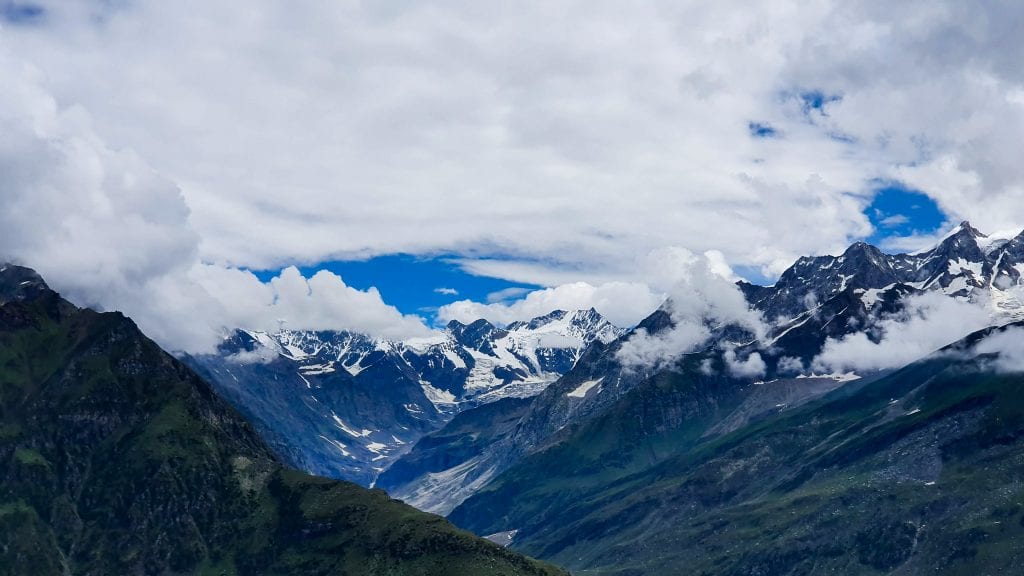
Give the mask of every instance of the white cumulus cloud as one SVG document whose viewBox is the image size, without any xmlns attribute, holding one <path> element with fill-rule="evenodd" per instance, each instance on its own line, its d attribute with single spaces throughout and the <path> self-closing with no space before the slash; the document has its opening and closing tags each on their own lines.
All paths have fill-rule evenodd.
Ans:
<svg viewBox="0 0 1024 576">
<path fill-rule="evenodd" d="M 761 376 L 765 374 L 767 367 L 760 354 L 756 352 L 751 353 L 745 358 L 738 358 L 734 350 L 727 350 L 723 356 L 727 367 L 730 373 L 735 376 L 741 378 L 749 378 Z"/>
<path fill-rule="evenodd" d="M 30 25 L 2 22 L 0 80 L 3 223 L 0 252 L 43 270 L 55 285 L 85 303 L 124 309 L 167 345 L 209 340 L 210 324 L 237 314 L 232 299 L 261 303 L 275 288 L 233 283 L 237 296 L 199 281 L 219 269 L 267 269 L 386 254 L 453 255 L 469 271 L 552 288 L 524 303 L 461 303 L 445 312 L 451 318 L 483 313 L 498 321 L 526 316 L 541 302 L 564 308 L 592 304 L 622 324 L 634 322 L 670 289 L 637 266 L 638 257 L 682 245 L 715 261 L 777 274 L 800 255 L 838 251 L 874 231 L 863 212 L 880 181 L 899 181 L 930 195 L 953 220 L 968 219 L 984 231 L 1019 227 L 1024 220 L 1024 175 L 1019 168 L 1020 135 L 1024 132 L 1023 4 L 1011 2 L 783 0 L 700 2 L 639 1 L 630 5 L 576 0 L 488 5 L 466 1 L 431 3 L 276 2 L 212 0 L 101 2 L 37 1 L 45 14 Z M 300 299 L 281 309 L 312 321 L 312 309 L 391 334 L 426 330 L 367 292 L 363 302 L 376 316 L 341 310 L 339 302 L 355 302 L 340 279 L 306 280 L 307 289 L 328 299 L 320 309 Z M 768 138 L 751 130 L 752 123 L 774 128 Z M 264 322 L 257 310 L 245 322 Z"/>
<path fill-rule="evenodd" d="M 226 329 L 237 327 L 275 329 L 283 320 L 292 328 L 346 328 L 389 337 L 422 336 L 431 332 L 418 317 L 405 316 L 383 302 L 377 290 L 360 291 L 347 286 L 339 276 L 322 271 L 307 279 L 291 267 L 265 284 L 251 273 L 200 261 L 200 237 L 190 225 L 188 208 L 179 188 L 131 151 L 115 149 L 97 135 L 89 114 L 79 106 L 64 107 L 50 94 L 39 71 L 0 48 L 0 172 L 0 258 L 36 268 L 51 285 L 77 304 L 108 310 L 122 310 L 138 322 L 143 330 L 168 348 L 193 351 L 209 350 Z"/>
<path fill-rule="evenodd" d="M 863 210 L 879 178 L 902 180 L 934 197 L 954 219 L 969 218 L 984 229 L 1001 229 L 1024 221 L 1024 183 L 1016 152 L 1024 124 L 1024 74 L 1013 55 L 1024 52 L 1024 37 L 1016 30 L 1024 5 L 917 0 L 902 3 L 776 0 L 701 2 L 640 1 L 629 6 L 578 0 L 515 3 L 496 7 L 463 1 L 436 3 L 297 3 L 251 0 L 242 12 L 229 0 L 82 2 L 39 0 L 47 16 L 31 26 L 6 25 L 5 42 L 50 77 L 58 102 L 83 104 L 114 148 L 132 148 L 182 188 L 204 260 L 256 268 L 394 253 L 501 254 L 530 264 L 519 269 L 522 281 L 553 285 L 580 280 L 628 280 L 634 255 L 667 245 L 721 251 L 730 262 L 777 272 L 799 255 L 841 250 L 849 240 L 872 233 Z M 568 266 L 579 273 L 552 283 L 539 279 Z M 773 138 L 754 137 L 751 122 L 775 127 Z"/>
<path fill-rule="evenodd" d="M 573 310 L 594 308 L 614 324 L 627 327 L 640 321 L 660 305 L 664 296 L 654 291 L 645 283 L 610 282 L 596 286 L 583 281 L 530 292 L 520 299 L 509 302 L 482 303 L 469 300 L 461 300 L 441 307 L 436 315 L 440 321 L 458 320 L 464 323 L 483 318 L 498 324 L 505 324 L 518 320 L 528 320 L 548 313 L 554 310 Z"/>
</svg>

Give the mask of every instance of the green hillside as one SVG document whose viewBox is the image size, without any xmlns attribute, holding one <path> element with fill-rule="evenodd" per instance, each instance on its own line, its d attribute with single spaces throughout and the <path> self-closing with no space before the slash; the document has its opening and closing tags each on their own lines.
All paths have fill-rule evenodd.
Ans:
<svg viewBox="0 0 1024 576">
<path fill-rule="evenodd" d="M 485 575 L 553 575 L 565 573 L 453 528 L 445 519 L 419 512 L 378 492 L 295 472 L 280 465 L 251 428 L 197 376 L 142 335 L 132 322 L 120 314 L 77 309 L 50 291 L 28 270 L 7 266 L 0 277 L 0 575 L 204 574 Z"/>
<path fill-rule="evenodd" d="M 779 408 L 730 430 L 715 430 L 751 392 L 747 388 L 700 375 L 690 367 L 664 373 L 637 388 L 602 417 L 570 433 L 556 446 L 522 460 L 453 512 L 452 521 L 483 533 L 517 529 L 517 549 L 568 566 L 579 574 L 649 575 L 948 574 L 1016 574 L 1024 559 L 1024 376 L 991 372 L 984 357 L 966 358 L 969 342 L 873 382 L 852 383 L 798 408 Z"/>
</svg>

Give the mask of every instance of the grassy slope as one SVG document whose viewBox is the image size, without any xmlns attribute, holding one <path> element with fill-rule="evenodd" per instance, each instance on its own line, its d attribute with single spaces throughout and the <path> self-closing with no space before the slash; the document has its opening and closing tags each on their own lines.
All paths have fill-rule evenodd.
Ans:
<svg viewBox="0 0 1024 576">
<path fill-rule="evenodd" d="M 51 292 L 33 300 L 0 304 L 0 574 L 267 574 L 480 575 L 557 574 L 563 573 L 458 530 L 439 517 L 424 514 L 372 490 L 289 471 L 278 464 L 248 424 L 214 394 L 205 383 L 139 333 L 135 325 L 122 316 L 75 309 Z"/>
</svg>

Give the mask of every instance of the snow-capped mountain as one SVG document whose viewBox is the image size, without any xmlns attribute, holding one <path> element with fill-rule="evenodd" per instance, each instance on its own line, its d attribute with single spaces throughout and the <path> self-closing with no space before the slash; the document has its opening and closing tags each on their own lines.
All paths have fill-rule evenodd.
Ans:
<svg viewBox="0 0 1024 576">
<path fill-rule="evenodd" d="M 624 333 L 592 309 L 570 312 L 560 311 L 500 328 L 483 319 L 467 325 L 454 321 L 434 337 L 398 342 L 342 331 L 311 331 L 283 330 L 273 333 L 237 329 L 220 344 L 217 354 L 188 357 L 188 361 L 211 380 L 220 392 L 253 421 L 275 449 L 292 463 L 311 472 L 371 485 L 379 473 L 423 435 L 437 429 L 459 411 L 504 398 L 534 396 L 570 369 L 591 342 L 610 342 Z"/>
<path fill-rule="evenodd" d="M 986 236 L 965 221 L 945 236 L 931 249 L 909 254 L 887 254 L 864 242 L 853 243 L 841 256 L 803 257 L 781 275 L 773 286 L 757 286 L 742 281 L 740 285 L 752 306 L 764 313 L 768 320 L 784 323 L 847 290 L 852 290 L 869 306 L 880 299 L 887 290 L 937 291 L 950 296 L 967 299 L 992 296 L 991 301 L 994 311 L 1014 315 L 1019 313 L 1021 303 L 1006 292 L 1019 285 L 1024 274 L 1024 233 L 1008 238 Z"/>
<path fill-rule="evenodd" d="M 765 361 L 765 373 L 757 378 L 773 382 L 773 388 L 791 389 L 784 405 L 792 408 L 859 377 L 852 373 L 814 375 L 810 361 L 820 354 L 827 340 L 862 332 L 877 341 L 873 329 L 879 321 L 901 311 L 909 298 L 929 291 L 988 307 L 994 325 L 1023 317 L 1019 297 L 1024 278 L 1024 233 L 1008 238 L 989 238 L 964 221 L 930 249 L 913 254 L 890 255 L 862 242 L 851 245 L 841 256 L 802 257 L 770 287 L 739 283 L 751 307 L 761 312 L 770 324 L 769 340 L 728 350 L 741 359 L 755 352 Z M 665 371 L 649 373 L 623 367 L 615 354 L 622 343 L 632 338 L 632 332 L 605 346 L 593 346 L 566 376 L 550 386 L 510 425 L 504 415 L 492 415 L 490 419 L 503 425 L 502 433 L 483 427 L 473 431 L 473 438 L 491 438 L 488 442 L 475 442 L 473 451 L 466 451 L 459 435 L 446 428 L 427 437 L 381 476 L 379 484 L 400 498 L 430 511 L 446 513 L 526 456 L 546 450 L 561 439 L 565 431 L 610 414 L 637 393 L 636 389 L 665 376 Z M 637 326 L 652 335 L 672 328 L 672 319 L 665 309 L 659 309 Z M 726 350 L 713 339 L 702 361 L 719 368 Z M 724 389 L 757 385 L 753 378 L 738 378 Z M 656 400 L 632 399 L 656 412 L 663 409 Z M 722 339 L 730 340 L 728 327 L 721 327 Z"/>
</svg>

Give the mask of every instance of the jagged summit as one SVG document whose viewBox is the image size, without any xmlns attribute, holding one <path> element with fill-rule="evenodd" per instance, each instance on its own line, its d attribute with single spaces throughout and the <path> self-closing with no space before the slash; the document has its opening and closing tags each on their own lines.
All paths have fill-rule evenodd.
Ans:
<svg viewBox="0 0 1024 576">
<path fill-rule="evenodd" d="M 37 272 L 33 269 L 9 263 L 0 264 L 0 304 L 5 302 L 30 300 L 50 290 L 47 284 Z"/>
<path fill-rule="evenodd" d="M 1011 236 L 1001 234 L 988 236 L 964 221 L 944 236 L 932 248 L 912 253 L 888 254 L 865 242 L 855 242 L 841 256 L 802 257 L 783 273 L 774 286 L 759 286 L 744 282 L 739 285 L 753 306 L 763 312 L 768 319 L 794 318 L 815 305 L 849 289 L 863 291 L 880 290 L 902 285 L 925 291 L 939 291 L 952 296 L 970 298 L 976 290 L 1018 285 L 1024 275 L 1024 232 Z"/>
<path fill-rule="evenodd" d="M 485 319 L 479 319 L 467 325 L 459 324 L 453 326 L 449 324 L 448 333 L 460 344 L 485 353 L 494 354 L 492 342 L 505 336 L 507 332 L 497 327 Z"/>
<path fill-rule="evenodd" d="M 522 328 L 535 329 L 554 321 L 562 320 L 569 313 L 564 310 L 555 310 L 549 313 L 532 319 L 528 321 L 515 321 L 507 325 L 507 330 L 514 330 Z"/>
</svg>

